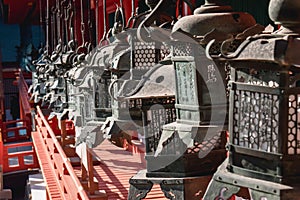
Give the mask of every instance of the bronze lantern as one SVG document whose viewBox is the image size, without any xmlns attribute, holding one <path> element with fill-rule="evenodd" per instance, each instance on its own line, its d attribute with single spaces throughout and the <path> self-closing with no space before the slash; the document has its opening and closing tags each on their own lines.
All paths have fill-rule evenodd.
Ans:
<svg viewBox="0 0 300 200">
<path fill-rule="evenodd" d="M 236 41 L 223 48 L 229 51 L 248 36 L 261 31 L 261 27 L 256 25 L 253 17 L 249 14 L 238 12 L 233 12 L 231 7 L 226 4 L 226 1 L 206 1 L 204 5 L 194 11 L 194 15 L 183 17 L 174 24 L 170 40 L 166 41 L 171 48 L 171 61 L 175 71 L 175 99 L 176 121 L 165 125 L 160 136 L 159 142 L 155 144 L 154 151 L 150 151 L 146 153 L 147 168 L 130 179 L 130 190 L 128 199 L 143 199 L 151 189 L 153 184 L 159 184 L 166 197 L 172 199 L 198 199 L 202 197 L 210 178 L 213 173 L 226 157 L 225 142 L 226 144 L 226 132 L 228 103 L 225 87 L 227 83 L 229 75 L 225 61 L 212 61 L 207 58 L 205 47 L 211 39 L 216 39 L 217 43 L 211 51 L 214 55 L 221 53 L 218 49 L 223 41 L 240 35 Z"/>
<path fill-rule="evenodd" d="M 206 1 L 204 5 L 194 11 L 194 15 L 182 17 L 173 27 L 170 45 L 171 45 L 171 59 L 175 70 L 176 94 L 176 100 L 175 104 L 176 112 L 176 122 L 165 125 L 156 151 L 151 155 L 146 155 L 147 163 L 147 177 L 183 177 L 205 175 L 213 173 L 226 157 L 225 143 L 226 139 L 227 114 L 228 102 L 225 89 L 228 78 L 228 72 L 224 61 L 211 61 L 206 57 L 205 48 L 210 39 L 214 39 L 219 42 L 213 47 L 217 49 L 221 42 L 244 32 L 250 29 L 256 31 L 261 29 L 255 26 L 255 21 L 252 16 L 246 13 L 232 11 L 232 8 L 226 4 L 226 1 Z M 214 54 L 218 54 L 220 51 L 210 50 Z M 229 48 L 233 48 L 237 44 L 232 44 Z"/>
<path fill-rule="evenodd" d="M 261 34 L 250 37 L 239 46 L 238 50 L 231 54 L 224 53 L 222 57 L 212 57 L 215 59 L 227 61 L 231 68 L 229 119 L 230 140 L 228 145 L 229 159 L 222 164 L 211 182 L 204 198 L 211 199 L 219 197 L 226 199 L 235 194 L 243 187 L 249 189 L 251 199 L 299 199 L 298 185 L 300 180 L 299 159 L 300 148 L 299 126 L 299 68 L 300 60 L 297 52 L 300 46 L 299 26 L 300 19 L 297 14 L 300 7 L 300 1 L 286 0 L 277 1 L 271 0 L 269 6 L 269 13 L 272 20 L 281 25 L 279 30 L 271 34 Z"/>
</svg>

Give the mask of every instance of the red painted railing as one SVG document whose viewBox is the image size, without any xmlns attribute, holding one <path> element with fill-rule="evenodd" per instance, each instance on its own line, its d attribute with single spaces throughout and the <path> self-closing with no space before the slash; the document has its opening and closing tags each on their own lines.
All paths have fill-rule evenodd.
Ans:
<svg viewBox="0 0 300 200">
<path fill-rule="evenodd" d="M 39 167 L 36 156 L 34 147 L 32 142 L 27 142 L 8 144 L 4 144 L 4 143 L 0 134 L 0 163 L 3 167 L 3 172 L 21 171 L 34 168 L 38 168 Z"/>
<path fill-rule="evenodd" d="M 22 141 L 27 140 L 30 138 L 32 129 L 31 127 L 32 123 L 31 116 L 31 106 L 29 102 L 29 96 L 27 92 L 28 90 L 28 86 L 21 71 L 19 71 L 17 75 L 17 79 L 19 91 L 20 111 L 20 120 L 15 120 L 3 122 L 1 125 L 2 131 L 2 136 L 3 142 L 7 143 L 10 142 L 18 142 Z"/>
<path fill-rule="evenodd" d="M 28 86 L 23 75 L 21 71 L 20 71 L 17 78 L 19 91 L 19 96 L 20 114 L 20 119 L 28 121 L 28 124 L 32 125 L 32 120 L 31 113 L 32 107 L 30 104 L 30 97 L 28 93 Z M 28 127 L 30 131 L 29 130 L 29 134 L 31 131 L 31 127 Z"/>
<path fill-rule="evenodd" d="M 47 121 L 55 135 L 61 135 L 61 131 L 58 126 L 58 122 L 59 124 L 57 117 L 53 117 L 51 120 L 47 120 Z M 66 131 L 67 135 L 75 135 L 75 128 L 74 124 L 72 120 L 66 120 Z"/>
<path fill-rule="evenodd" d="M 2 138 L 4 143 L 13 142 L 18 142 L 22 141 L 27 140 L 30 138 L 31 132 L 31 125 L 28 120 L 13 120 L 11 121 L 3 122 L 2 125 Z"/>
<path fill-rule="evenodd" d="M 84 200 L 85 199 L 89 199 L 87 194 L 84 190 L 79 180 L 74 172 L 70 161 L 67 157 L 64 151 L 56 137 L 48 122 L 45 118 L 40 108 L 38 106 L 37 111 L 36 120 L 36 124 L 37 132 L 33 132 L 32 136 L 35 147 L 37 150 L 37 154 L 40 165 L 46 182 L 47 188 L 47 193 L 50 199 L 69 199 L 73 200 L 78 199 Z"/>
<path fill-rule="evenodd" d="M 37 168 L 39 167 L 36 156 L 34 147 L 32 142 L 28 140 L 31 134 L 31 108 L 28 101 L 29 97 L 27 93 L 28 87 L 23 76 L 21 72 L 19 72 L 18 77 L 18 83 L 20 96 L 21 118 L 20 120 L 15 120 L 3 122 L 1 120 L 0 127 L 0 163 L 3 167 L 3 171 L 4 173 L 16 171 L 20 171 L 27 170 L 31 168 Z"/>
</svg>

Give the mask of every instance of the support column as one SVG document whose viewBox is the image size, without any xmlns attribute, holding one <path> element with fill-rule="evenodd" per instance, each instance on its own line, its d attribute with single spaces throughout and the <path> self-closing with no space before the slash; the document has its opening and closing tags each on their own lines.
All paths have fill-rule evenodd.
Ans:
<svg viewBox="0 0 300 200">
<path fill-rule="evenodd" d="M 81 159 L 81 183 L 83 187 L 87 192 L 90 199 L 99 200 L 106 200 L 107 198 L 106 192 L 103 190 L 99 190 L 98 187 L 98 182 L 96 178 L 94 177 L 93 158 L 93 156 L 86 144 L 81 144 L 82 146 L 81 152 L 82 150 Z"/>
</svg>

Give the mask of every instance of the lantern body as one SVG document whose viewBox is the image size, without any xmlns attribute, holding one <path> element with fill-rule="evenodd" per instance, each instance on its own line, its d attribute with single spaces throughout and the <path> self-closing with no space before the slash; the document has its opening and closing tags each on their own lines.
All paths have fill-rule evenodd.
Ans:
<svg viewBox="0 0 300 200">
<path fill-rule="evenodd" d="M 147 169 L 147 176 L 162 177 L 183 177 L 205 175 L 213 173 L 226 157 L 226 152 L 225 148 L 228 113 L 228 103 L 226 86 L 227 84 L 229 72 L 225 62 L 217 60 L 213 61 L 207 58 L 205 47 L 211 38 L 218 41 L 212 51 L 215 55 L 220 53 L 219 47 L 223 41 L 238 34 L 255 25 L 255 21 L 253 17 L 247 13 L 233 12 L 231 7 L 223 4 L 226 2 L 214 1 L 208 1 L 195 11 L 193 15 L 182 17 L 174 26 L 172 30 L 171 53 L 171 59 L 175 70 L 176 98 L 176 122 L 168 124 L 164 126 L 160 140 L 154 153 L 146 156 L 148 162 Z M 232 47 L 234 50 L 234 44 L 228 46 L 227 50 Z M 233 19 L 238 16 L 238 20 Z"/>
<path fill-rule="evenodd" d="M 232 68 L 231 74 L 230 95 L 230 124 L 229 122 L 230 141 L 229 148 L 230 156 L 228 168 L 232 172 L 276 182 L 292 182 L 300 172 L 297 167 L 300 163 L 298 161 L 300 151 L 299 146 L 300 133 L 298 127 L 300 117 L 298 113 L 300 99 L 299 98 L 298 76 L 299 70 L 292 63 L 288 64 L 287 58 L 291 58 L 293 53 L 292 48 L 300 44 L 297 36 L 290 36 L 286 39 L 278 35 L 270 38 L 265 38 L 262 36 L 253 40 L 246 45 L 244 49 L 236 59 L 229 61 Z M 252 51 L 255 49 L 262 49 L 262 51 Z M 296 60 L 290 60 L 296 62 Z"/>
<path fill-rule="evenodd" d="M 147 165 L 147 176 L 152 177 L 184 177 L 210 174 L 216 170 L 226 157 L 225 145 L 226 141 L 226 134 L 223 130 L 223 125 L 226 119 L 227 108 L 228 104 L 224 87 L 226 80 L 226 73 L 224 63 L 216 63 L 210 60 L 206 57 L 204 48 L 195 42 L 190 42 L 174 41 L 172 44 L 172 63 L 175 71 L 176 111 L 176 122 L 165 125 L 154 152 L 150 152 L 146 155 Z M 218 108 L 212 108 L 213 103 Z"/>
<path fill-rule="evenodd" d="M 153 128 L 151 135 L 155 132 L 159 132 L 161 126 L 151 125 L 152 122 L 147 123 L 147 111 L 151 106 L 155 104 L 157 94 L 153 91 L 150 90 L 142 93 L 140 91 L 148 77 L 146 73 L 154 68 L 160 60 L 164 58 L 168 55 L 169 51 L 162 43 L 156 41 L 146 42 L 142 42 L 137 39 L 136 33 L 132 31 L 128 33 L 128 41 L 127 48 L 125 48 L 113 55 L 111 71 L 111 80 L 110 93 L 113 97 L 112 102 L 112 117 L 107 118 L 104 127 L 105 137 L 111 140 L 118 146 L 123 146 L 123 139 L 124 139 L 131 144 L 131 139 L 137 139 L 138 134 L 142 138 L 148 138 L 147 132 L 149 132 L 149 127 Z M 154 118 L 150 120 L 155 124 L 158 119 Z M 157 101 L 163 103 L 163 100 L 160 100 L 160 96 Z M 164 122 L 158 122 L 163 126 Z M 162 99 L 166 96 L 169 94 L 163 95 Z M 144 128 L 146 125 L 148 128 Z M 154 102 L 151 103 L 152 99 Z"/>
</svg>

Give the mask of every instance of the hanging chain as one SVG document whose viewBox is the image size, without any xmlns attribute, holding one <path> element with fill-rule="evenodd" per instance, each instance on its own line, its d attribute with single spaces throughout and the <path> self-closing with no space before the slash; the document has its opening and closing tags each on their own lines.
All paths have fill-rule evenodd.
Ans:
<svg viewBox="0 0 300 200">
<path fill-rule="evenodd" d="M 96 25 L 95 30 L 96 28 L 96 37 L 95 35 L 96 39 L 96 46 L 98 43 L 99 36 L 98 33 L 99 29 L 98 31 L 99 16 L 98 7 L 99 9 L 99 1 L 97 0 L 95 2 L 95 5 L 96 3 L 95 8 Z"/>
<path fill-rule="evenodd" d="M 74 16 L 76 16 L 76 11 L 75 7 L 76 8 L 75 0 L 73 0 L 73 4 L 71 0 L 68 7 L 70 13 L 69 18 L 69 22 L 68 27 L 70 31 L 70 40 L 76 41 L 77 37 L 76 39 L 76 33 L 74 29 L 75 26 L 76 28 L 76 17 L 75 18 Z M 74 48 L 76 47 L 75 42 L 74 44 L 75 45 Z M 74 19 L 73 21 L 73 16 L 74 18 Z"/>
<path fill-rule="evenodd" d="M 83 0 L 80 0 L 81 11 L 80 15 L 81 14 L 80 28 L 81 34 L 82 44 L 79 46 L 78 47 L 76 51 L 78 52 L 76 53 L 88 53 L 87 51 L 87 47 L 85 45 L 85 30 L 84 15 L 84 9 Z M 80 50 L 82 51 L 84 52 L 80 52 Z"/>
<path fill-rule="evenodd" d="M 126 28 L 130 28 L 129 27 L 131 23 L 133 19 L 134 20 L 136 15 L 135 4 L 135 0 L 132 0 L 131 3 L 131 15 L 127 22 Z"/>
<path fill-rule="evenodd" d="M 126 20 L 124 16 L 124 9 L 123 4 L 123 0 L 120 0 L 120 7 L 121 11 L 122 25 L 122 30 L 124 30 L 125 26 Z"/>
<path fill-rule="evenodd" d="M 102 44 L 106 39 L 107 30 L 106 23 L 106 0 L 103 0 L 103 26 L 104 26 L 102 39 L 100 41 L 100 46 L 102 46 Z"/>
<path fill-rule="evenodd" d="M 56 17 L 55 19 L 55 14 L 56 10 L 55 12 L 55 7 L 52 6 L 51 9 L 51 14 L 50 12 L 51 16 L 51 33 L 52 45 L 52 49 L 51 47 L 52 51 L 53 51 L 56 45 L 56 39 L 55 41 L 56 36 L 55 31 L 56 33 L 55 21 Z"/>
<path fill-rule="evenodd" d="M 64 9 L 66 5 L 65 5 L 67 1 L 65 0 L 63 0 L 60 4 L 60 8 L 61 8 L 60 12 L 61 26 L 61 35 L 62 45 L 66 45 L 65 36 L 65 26 L 66 26 L 64 18 Z"/>
<path fill-rule="evenodd" d="M 56 11 L 57 17 L 57 38 L 59 39 L 59 43 L 60 45 L 62 44 L 61 31 L 61 16 L 62 18 L 61 13 L 59 0 L 56 0 L 56 9 L 57 13 Z"/>
<path fill-rule="evenodd" d="M 183 13 L 183 0 L 179 0 L 178 7 L 178 13 L 181 18 L 183 15 L 182 11 Z"/>
<path fill-rule="evenodd" d="M 63 5 L 64 9 L 64 29 L 65 27 L 64 33 L 65 39 L 64 37 L 65 42 L 63 43 L 68 44 L 69 40 L 68 33 L 68 28 L 69 16 L 70 18 L 69 12 L 71 9 L 70 5 L 70 1 L 67 3 L 69 4 Z M 66 2 L 68 1 L 63 1 Z M 67 48 L 66 51 L 68 50 Z"/>
<path fill-rule="evenodd" d="M 84 35 L 85 37 L 84 31 L 85 33 L 85 28 L 84 17 L 84 13 L 83 0 L 80 1 L 81 9 L 81 32 L 82 42 L 82 46 L 83 46 L 85 42 Z"/>
<path fill-rule="evenodd" d="M 67 5 L 65 8 L 64 6 L 64 15 L 65 29 L 65 42 L 67 45 L 68 41 L 68 26 L 69 14 L 69 10 Z"/>
<path fill-rule="evenodd" d="M 46 5 L 47 3 L 46 8 L 46 15 L 45 19 L 46 23 L 46 47 L 47 55 L 49 55 L 50 48 L 49 39 L 49 33 L 50 35 L 49 30 L 50 32 L 49 23 L 49 14 L 50 16 L 49 8 L 50 10 L 49 5 L 49 0 L 47 0 Z"/>
<path fill-rule="evenodd" d="M 93 35 L 92 37 L 93 24 L 91 20 L 91 9 L 90 0 L 88 0 L 87 3 L 88 19 L 89 36 L 89 40 L 92 45 L 93 43 Z"/>
<path fill-rule="evenodd" d="M 40 0 L 39 3 L 39 8 L 40 14 L 39 12 L 40 17 L 39 21 L 40 19 L 40 44 L 42 48 L 42 42 L 43 28 L 43 19 L 42 4 L 42 0 Z"/>
</svg>

